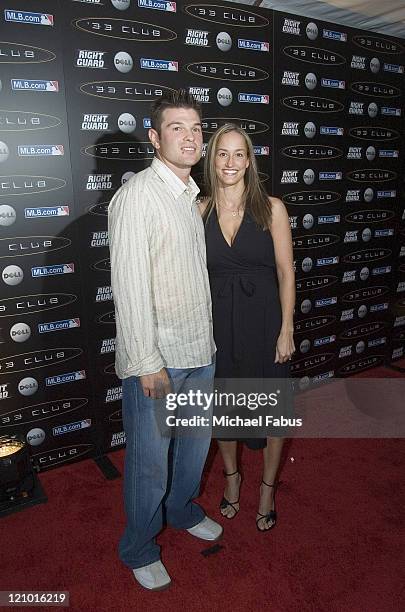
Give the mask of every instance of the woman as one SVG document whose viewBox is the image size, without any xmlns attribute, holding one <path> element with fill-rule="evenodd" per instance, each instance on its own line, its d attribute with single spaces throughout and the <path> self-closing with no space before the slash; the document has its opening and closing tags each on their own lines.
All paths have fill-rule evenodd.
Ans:
<svg viewBox="0 0 405 612">
<path fill-rule="evenodd" d="M 217 345 L 216 378 L 287 378 L 289 374 L 289 361 L 294 351 L 293 330 L 293 314 L 295 298 L 295 283 L 291 232 L 288 214 L 281 200 L 267 196 L 260 183 L 253 147 L 249 136 L 240 128 L 230 123 L 218 129 L 210 140 L 205 161 L 205 185 L 208 196 L 200 205 L 206 227 L 207 258 L 213 305 L 214 336 Z M 256 523 L 259 532 L 269 531 L 276 523 L 275 500 L 276 479 L 283 443 L 282 437 L 268 437 L 264 439 L 244 440 L 250 448 L 263 449 L 263 472 Z M 224 464 L 226 484 L 220 507 L 222 515 L 230 520 L 239 512 L 239 495 L 241 476 L 237 464 L 237 440 L 218 440 Z"/>
</svg>

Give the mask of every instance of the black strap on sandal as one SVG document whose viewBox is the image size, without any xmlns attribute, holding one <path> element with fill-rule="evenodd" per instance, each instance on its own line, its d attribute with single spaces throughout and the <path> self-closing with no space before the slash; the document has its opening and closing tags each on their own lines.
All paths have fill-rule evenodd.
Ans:
<svg viewBox="0 0 405 612">
<path fill-rule="evenodd" d="M 236 472 L 230 473 L 226 473 L 224 469 L 223 472 L 223 474 L 225 477 L 230 476 L 232 476 L 236 474 L 239 474 L 239 470 L 234 471 Z"/>
<path fill-rule="evenodd" d="M 276 525 L 277 517 L 277 513 L 274 508 L 266 514 L 262 514 L 258 512 L 259 518 L 255 520 L 258 531 L 263 532 L 270 531 Z M 270 488 L 274 488 L 273 503 L 273 507 L 275 507 L 275 493 L 277 488 L 280 483 L 281 482 L 277 481 L 272 484 L 268 484 L 263 479 L 261 483 Z M 262 529 L 259 528 L 259 522 L 263 520 L 264 518 L 264 522 L 271 521 L 272 523 L 268 528 Z"/>
<path fill-rule="evenodd" d="M 239 495 L 237 500 L 232 502 L 230 501 L 224 496 L 221 501 L 219 506 L 221 510 L 223 510 L 230 506 L 234 512 L 234 514 L 230 517 L 223 515 L 223 516 L 229 520 L 234 519 L 238 512 L 239 512 L 240 508 L 236 508 L 235 505 L 239 503 Z M 234 471 L 236 472 L 231 473 L 227 473 L 223 469 L 223 474 L 225 477 L 234 475 L 239 474 L 239 470 Z"/>
</svg>

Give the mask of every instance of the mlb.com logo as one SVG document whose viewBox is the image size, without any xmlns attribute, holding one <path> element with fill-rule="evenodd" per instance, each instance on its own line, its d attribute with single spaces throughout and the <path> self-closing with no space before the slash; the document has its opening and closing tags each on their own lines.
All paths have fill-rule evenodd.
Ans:
<svg viewBox="0 0 405 612">
<path fill-rule="evenodd" d="M 254 154 L 257 156 L 267 156 L 270 154 L 270 150 L 268 146 L 254 146 Z"/>
<path fill-rule="evenodd" d="M 267 52 L 269 51 L 269 43 L 267 42 L 261 41 L 257 41 L 245 39 L 238 39 L 238 48 L 244 49 L 247 50 Z"/>
<path fill-rule="evenodd" d="M 41 80 L 33 80 L 11 79 L 11 84 L 12 90 L 17 91 L 35 91 L 58 92 L 59 90 L 59 81 Z"/>
<path fill-rule="evenodd" d="M 168 71 L 174 71 L 178 72 L 178 62 L 170 60 L 163 60 L 147 58 L 140 58 L 140 65 L 141 69 L 159 70 Z"/>
<path fill-rule="evenodd" d="M 56 206 L 52 207 L 39 207 L 35 208 L 33 207 L 24 209 L 24 214 L 25 218 L 39 218 L 61 216 L 69 216 L 70 213 L 69 206 Z"/>
<path fill-rule="evenodd" d="M 72 318 L 74 319 L 69 319 L 38 324 L 38 333 L 45 333 L 64 330 L 78 328 L 81 326 L 80 319 L 78 318 Z"/>
<path fill-rule="evenodd" d="M 5 17 L 5 21 L 19 23 L 39 25 L 50 26 L 54 26 L 54 18 L 52 14 L 30 12 L 10 10 L 9 8 L 4 10 Z"/>
<path fill-rule="evenodd" d="M 79 421 L 54 427 L 52 431 L 54 436 L 61 435 L 82 429 L 86 428 L 91 427 L 92 421 L 91 419 L 84 419 L 81 421 Z"/>
<path fill-rule="evenodd" d="M 32 277 L 40 277 L 58 275 L 74 273 L 75 269 L 74 263 L 70 263 L 66 264 L 53 265 L 36 267 L 31 268 Z"/>
<path fill-rule="evenodd" d="M 44 145 L 36 144 L 34 145 L 18 145 L 18 156 L 25 157 L 50 156 L 64 156 L 64 149 L 63 145 Z"/>
<path fill-rule="evenodd" d="M 242 103 L 252 103 L 269 104 L 269 95 L 248 93 L 239 93 L 238 96 L 238 101 Z"/>
<path fill-rule="evenodd" d="M 47 377 L 45 381 L 46 386 L 55 386 L 53 385 L 68 383 L 86 379 L 86 373 L 83 369 L 83 371 L 79 371 L 68 373 Z"/>
<path fill-rule="evenodd" d="M 164 11 L 169 12 L 176 12 L 176 2 L 169 1 L 163 0 L 138 0 L 138 6 L 141 8 Z"/>
</svg>

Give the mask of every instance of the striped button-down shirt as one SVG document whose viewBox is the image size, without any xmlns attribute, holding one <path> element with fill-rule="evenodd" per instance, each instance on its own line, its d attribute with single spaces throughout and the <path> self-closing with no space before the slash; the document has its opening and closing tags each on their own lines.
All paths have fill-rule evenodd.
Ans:
<svg viewBox="0 0 405 612">
<path fill-rule="evenodd" d="M 181 368 L 199 367 L 211 363 L 215 348 L 212 329 L 211 301 L 206 263 L 206 255 L 203 224 L 195 201 L 199 190 L 191 176 L 187 186 L 161 161 L 155 157 L 150 167 L 138 173 L 120 188 L 111 200 L 108 211 L 108 225 L 111 261 L 111 281 L 115 306 L 117 335 L 116 340 L 116 373 L 121 378 L 154 373 L 164 367 Z"/>
</svg>

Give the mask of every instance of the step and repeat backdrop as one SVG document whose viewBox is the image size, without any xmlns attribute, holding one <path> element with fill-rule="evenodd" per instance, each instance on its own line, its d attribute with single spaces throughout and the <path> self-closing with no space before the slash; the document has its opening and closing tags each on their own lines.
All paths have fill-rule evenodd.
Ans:
<svg viewBox="0 0 405 612">
<path fill-rule="evenodd" d="M 403 189 L 403 118 L 405 49 L 401 42 L 333 24 L 274 13 L 274 48 L 278 50 L 274 65 L 274 192 L 284 200 L 290 214 L 295 252 L 297 285 L 296 328 L 297 355 L 291 368 L 301 387 L 336 376 L 345 376 L 404 356 L 404 301 L 401 296 L 405 290 L 403 268 L 403 228 L 405 223 Z"/>
<path fill-rule="evenodd" d="M 21 0 L 3 4 L 0 20 L 0 435 L 19 432 L 32 444 L 35 461 L 42 470 L 117 449 L 125 444 L 121 413 L 121 382 L 114 373 L 115 329 L 107 229 L 107 204 L 117 188 L 149 164 L 154 152 L 147 138 L 150 102 L 168 90 L 184 86 L 203 104 L 205 144 L 218 127 L 230 121 L 243 127 L 253 139 L 261 177 L 268 192 L 283 199 L 288 209 L 293 233 L 297 282 L 296 331 L 297 353 L 290 370 L 302 389 L 334 376 L 345 376 L 405 356 L 405 215 L 403 175 L 403 115 L 405 48 L 400 40 L 250 6 L 146 0 Z M 194 176 L 201 183 L 202 164 L 195 169 Z"/>
</svg>

